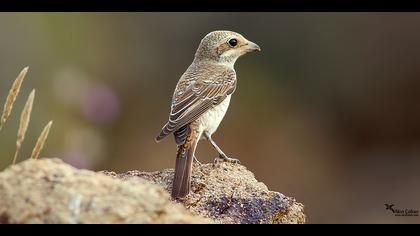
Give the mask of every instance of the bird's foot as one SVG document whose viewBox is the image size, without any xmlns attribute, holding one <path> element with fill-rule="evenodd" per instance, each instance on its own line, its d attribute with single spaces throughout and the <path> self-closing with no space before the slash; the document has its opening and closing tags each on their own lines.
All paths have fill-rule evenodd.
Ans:
<svg viewBox="0 0 420 236">
<path fill-rule="evenodd" d="M 194 163 L 198 164 L 200 166 L 203 164 L 197 159 L 195 155 L 193 156 L 194 160 L 193 158 L 194 162 Z"/>
<path fill-rule="evenodd" d="M 219 155 L 219 156 L 215 158 L 214 163 L 215 164 L 217 165 L 218 164 L 222 162 L 227 162 L 231 163 L 240 164 L 240 161 L 238 159 L 230 158 L 225 155 L 221 155 L 223 154 Z"/>
</svg>

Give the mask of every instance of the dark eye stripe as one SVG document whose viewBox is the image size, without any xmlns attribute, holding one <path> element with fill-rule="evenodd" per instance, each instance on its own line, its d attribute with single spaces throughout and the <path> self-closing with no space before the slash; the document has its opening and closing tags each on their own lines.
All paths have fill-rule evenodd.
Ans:
<svg viewBox="0 0 420 236">
<path fill-rule="evenodd" d="M 233 38 L 229 40 L 228 43 L 231 47 L 235 47 L 236 46 L 238 42 L 237 43 L 237 39 Z"/>
</svg>

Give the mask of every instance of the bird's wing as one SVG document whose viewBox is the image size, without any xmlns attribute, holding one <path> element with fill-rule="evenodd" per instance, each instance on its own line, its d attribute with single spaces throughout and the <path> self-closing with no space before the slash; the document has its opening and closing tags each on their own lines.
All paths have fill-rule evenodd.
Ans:
<svg viewBox="0 0 420 236">
<path fill-rule="evenodd" d="M 234 92 L 236 88 L 236 74 L 234 70 L 226 69 L 210 73 L 197 73 L 199 78 L 193 77 L 180 81 L 174 93 L 169 120 L 162 130 L 161 134 L 155 139 L 159 140 L 190 123 L 196 119 L 205 112 L 211 108 L 221 103 L 226 97 Z"/>
</svg>

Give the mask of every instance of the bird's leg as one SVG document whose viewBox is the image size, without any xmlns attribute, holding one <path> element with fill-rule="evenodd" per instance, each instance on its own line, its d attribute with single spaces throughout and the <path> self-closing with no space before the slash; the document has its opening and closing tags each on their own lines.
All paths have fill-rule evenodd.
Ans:
<svg viewBox="0 0 420 236">
<path fill-rule="evenodd" d="M 217 164 L 218 163 L 223 161 L 226 162 L 236 163 L 240 163 L 240 161 L 238 159 L 230 158 L 221 150 L 211 137 L 211 135 L 206 132 L 204 132 L 205 137 L 209 140 L 212 145 L 217 151 L 219 153 L 219 157 L 215 158 L 214 162 Z"/>
<path fill-rule="evenodd" d="M 193 157 L 195 163 L 200 164 L 198 165 L 202 165 L 202 163 L 197 159 L 195 155 Z"/>
</svg>

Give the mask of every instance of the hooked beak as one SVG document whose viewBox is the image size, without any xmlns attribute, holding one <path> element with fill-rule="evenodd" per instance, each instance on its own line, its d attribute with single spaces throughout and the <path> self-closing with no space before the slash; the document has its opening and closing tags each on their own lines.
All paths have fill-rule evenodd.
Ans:
<svg viewBox="0 0 420 236">
<path fill-rule="evenodd" d="M 247 45 L 248 52 L 249 51 L 261 51 L 261 49 L 257 44 L 250 41 L 249 41 Z"/>
</svg>

